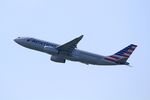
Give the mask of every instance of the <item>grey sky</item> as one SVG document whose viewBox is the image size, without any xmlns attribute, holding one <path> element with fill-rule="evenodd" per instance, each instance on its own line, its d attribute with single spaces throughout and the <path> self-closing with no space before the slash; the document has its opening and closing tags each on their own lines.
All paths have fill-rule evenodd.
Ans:
<svg viewBox="0 0 150 100">
<path fill-rule="evenodd" d="M 150 1 L 146 0 L 52 0 L 0 0 L 0 34 L 1 54 L 0 73 L 0 100 L 102 100 L 150 100 L 150 78 L 149 53 L 150 49 L 149 45 L 150 41 L 149 39 L 150 27 Z M 83 40 L 78 44 L 78 48 L 103 55 L 110 55 L 132 43 L 139 45 L 129 60 L 129 62 L 135 67 L 119 66 L 113 66 L 109 67 L 101 66 L 95 66 L 91 65 L 89 66 L 79 63 L 67 61 L 66 64 L 60 64 L 50 61 L 50 55 L 38 52 L 24 48 L 16 44 L 13 39 L 19 36 L 29 36 L 61 44 L 81 35 L 82 33 L 84 36 Z"/>
</svg>

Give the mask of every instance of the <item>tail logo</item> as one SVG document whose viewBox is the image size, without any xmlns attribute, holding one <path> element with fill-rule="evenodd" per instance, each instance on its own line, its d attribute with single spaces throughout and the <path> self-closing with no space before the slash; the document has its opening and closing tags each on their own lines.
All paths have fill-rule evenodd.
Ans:
<svg viewBox="0 0 150 100">
<path fill-rule="evenodd" d="M 113 55 L 105 57 L 105 59 L 112 62 L 115 62 L 122 61 L 118 63 L 125 63 L 130 56 L 133 52 L 137 46 L 137 45 L 132 44 L 123 49 Z"/>
</svg>

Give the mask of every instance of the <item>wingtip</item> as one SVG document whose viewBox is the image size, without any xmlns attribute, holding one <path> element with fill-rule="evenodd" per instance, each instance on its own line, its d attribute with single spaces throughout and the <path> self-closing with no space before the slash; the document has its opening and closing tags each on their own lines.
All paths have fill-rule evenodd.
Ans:
<svg viewBox="0 0 150 100">
<path fill-rule="evenodd" d="M 80 38 L 83 38 L 84 35 L 81 35 Z"/>
</svg>

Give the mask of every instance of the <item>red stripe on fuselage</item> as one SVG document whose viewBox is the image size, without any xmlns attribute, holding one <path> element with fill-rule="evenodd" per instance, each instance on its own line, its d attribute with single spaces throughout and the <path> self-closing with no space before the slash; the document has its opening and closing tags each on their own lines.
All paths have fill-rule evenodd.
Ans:
<svg viewBox="0 0 150 100">
<path fill-rule="evenodd" d="M 117 59 L 119 59 L 121 58 L 114 55 L 110 56 L 109 57 Z"/>
<path fill-rule="evenodd" d="M 114 59 L 109 58 L 107 57 L 108 58 L 104 58 L 109 61 L 116 62 L 116 60 Z"/>
</svg>

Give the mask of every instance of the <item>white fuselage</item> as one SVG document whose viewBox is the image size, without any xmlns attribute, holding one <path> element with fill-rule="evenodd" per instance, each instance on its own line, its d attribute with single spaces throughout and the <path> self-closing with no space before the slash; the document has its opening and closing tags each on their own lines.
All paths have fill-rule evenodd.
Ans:
<svg viewBox="0 0 150 100">
<path fill-rule="evenodd" d="M 51 47 L 54 48 L 58 47 L 60 45 L 52 43 L 37 39 L 33 38 L 27 38 L 29 37 L 24 38 L 20 38 L 20 37 L 16 39 L 15 38 L 15 42 L 16 42 L 21 45 L 27 48 L 28 48 L 39 51 L 50 54 L 50 55 L 54 55 L 58 56 L 63 57 L 63 58 L 68 60 L 81 62 L 87 64 L 102 65 L 118 65 L 117 63 L 105 60 L 105 58 L 104 60 L 105 56 L 100 56 L 102 55 L 95 54 L 88 52 L 76 49 L 73 50 L 71 54 L 72 55 L 67 55 L 64 53 L 53 54 L 53 52 L 48 52 L 45 50 L 45 46 Z"/>
</svg>

